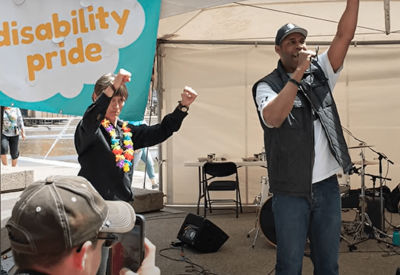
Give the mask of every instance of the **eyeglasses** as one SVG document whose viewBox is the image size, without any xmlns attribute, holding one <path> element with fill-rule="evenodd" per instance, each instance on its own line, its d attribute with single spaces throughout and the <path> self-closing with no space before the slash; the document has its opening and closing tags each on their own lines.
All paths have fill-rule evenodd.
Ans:
<svg viewBox="0 0 400 275">
<path fill-rule="evenodd" d="M 119 238 L 117 234 L 100 232 L 95 238 L 89 240 L 93 243 L 94 243 L 98 240 L 105 240 L 104 244 L 102 245 L 105 247 L 110 247 L 114 245 L 115 243 L 119 242 Z M 77 249 L 77 250 L 75 251 L 80 252 L 84 243 L 82 243 Z"/>
<path fill-rule="evenodd" d="M 120 239 L 117 234 L 109 233 L 100 232 L 97 237 L 97 239 L 101 240 L 105 240 L 104 244 L 102 245 L 105 247 L 110 247 L 112 246 L 120 240 Z"/>
</svg>

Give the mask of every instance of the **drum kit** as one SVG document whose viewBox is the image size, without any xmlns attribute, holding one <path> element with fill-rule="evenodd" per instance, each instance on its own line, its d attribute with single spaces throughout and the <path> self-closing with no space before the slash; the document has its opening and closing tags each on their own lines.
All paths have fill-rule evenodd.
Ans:
<svg viewBox="0 0 400 275">
<path fill-rule="evenodd" d="M 386 234 L 385 225 L 385 214 L 383 193 L 386 189 L 390 190 L 384 185 L 383 181 L 391 181 L 391 179 L 383 176 L 382 173 L 382 160 L 385 159 L 389 164 L 394 164 L 387 156 L 372 149 L 373 146 L 362 143 L 360 145 L 347 148 L 352 149 L 361 149 L 360 154 L 361 160 L 352 162 L 355 165 L 360 165 L 359 169 L 353 166 L 353 172 L 357 173 L 361 178 L 361 185 L 359 197 L 359 206 L 356 211 L 355 221 L 344 223 L 344 233 L 349 236 L 352 236 L 352 242 L 345 238 L 342 233 L 342 237 L 348 244 L 349 250 L 352 251 L 356 249 L 356 245 L 370 239 L 375 239 L 381 242 L 386 242 L 384 238 L 390 238 L 392 237 Z M 372 161 L 366 160 L 364 150 L 366 147 L 378 155 L 378 161 Z M 365 173 L 365 168 L 369 165 L 379 165 L 379 175 L 373 175 Z M 372 178 L 373 184 L 372 190 L 366 188 L 365 179 L 366 175 Z M 376 189 L 376 179 L 379 179 L 379 187 Z M 376 194 L 378 194 L 379 198 L 375 198 Z"/>
<path fill-rule="evenodd" d="M 356 249 L 356 245 L 367 240 L 372 238 L 384 242 L 384 238 L 391 237 L 385 233 L 385 224 L 384 201 L 383 194 L 384 188 L 388 188 L 384 185 L 384 181 L 390 181 L 391 179 L 382 176 L 382 160 L 384 159 L 389 163 L 394 163 L 382 153 L 377 152 L 370 147 L 374 146 L 362 143 L 358 146 L 348 147 L 348 149 L 361 149 L 360 152 L 361 161 L 353 161 L 353 168 L 351 172 L 358 174 L 361 178 L 361 185 L 360 192 L 357 196 L 357 202 L 354 206 L 356 209 L 356 216 L 354 221 L 344 223 L 344 231 L 340 238 L 348 243 L 349 250 L 352 251 Z M 262 176 L 260 181 L 261 185 L 261 193 L 255 197 L 256 209 L 256 219 L 254 227 L 247 233 L 247 237 L 250 238 L 250 234 L 255 231 L 252 247 L 254 248 L 260 229 L 265 236 L 269 244 L 276 247 L 276 240 L 274 218 L 272 210 L 272 195 L 269 191 L 269 184 L 266 176 Z M 379 219 L 372 222 L 366 207 L 371 208 L 368 200 L 372 194 L 373 200 L 379 203 Z M 378 155 L 378 161 L 365 160 L 364 148 L 369 148 Z M 341 195 L 348 193 L 350 190 L 349 176 L 342 178 L 346 181 L 345 184 L 339 184 Z M 379 165 L 379 175 L 372 175 L 365 172 L 366 165 Z M 365 176 L 370 176 L 373 181 L 373 189 L 366 189 L 365 180 Z M 375 180 L 379 178 L 379 187 L 375 190 Z M 351 241 L 343 236 L 352 236 Z M 374 198 L 379 194 L 378 201 Z M 359 169 L 354 165 L 360 165 Z"/>
</svg>

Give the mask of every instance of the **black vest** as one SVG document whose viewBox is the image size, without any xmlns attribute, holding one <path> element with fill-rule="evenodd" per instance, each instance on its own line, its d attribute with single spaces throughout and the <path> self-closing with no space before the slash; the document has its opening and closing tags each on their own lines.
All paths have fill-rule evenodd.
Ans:
<svg viewBox="0 0 400 275">
<path fill-rule="evenodd" d="M 327 79 L 318 63 L 314 61 L 309 69 L 305 72 L 291 111 L 288 116 L 279 128 L 268 128 L 263 122 L 259 112 L 257 111 L 261 124 L 264 130 L 264 140 L 267 158 L 270 188 L 270 192 L 311 197 L 312 172 L 314 161 L 314 133 L 313 120 L 319 118 L 328 140 L 332 154 L 347 174 L 352 166 L 346 143 L 344 138 L 338 113 Z M 261 82 L 265 82 L 278 94 L 290 79 L 279 60 L 277 69 L 254 84 L 252 89 L 254 102 L 258 108 L 255 100 L 257 85 Z"/>
</svg>

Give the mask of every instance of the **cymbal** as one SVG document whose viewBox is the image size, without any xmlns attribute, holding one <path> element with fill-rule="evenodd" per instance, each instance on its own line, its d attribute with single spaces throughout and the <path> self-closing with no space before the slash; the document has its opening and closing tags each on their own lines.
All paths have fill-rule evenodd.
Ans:
<svg viewBox="0 0 400 275">
<path fill-rule="evenodd" d="M 364 165 L 376 165 L 380 163 L 377 161 L 371 161 L 365 160 L 364 163 Z M 356 165 L 362 165 L 362 161 L 354 161 L 353 164 Z"/>
<path fill-rule="evenodd" d="M 370 147 L 374 147 L 374 145 L 368 145 L 364 144 L 366 145 L 360 145 L 348 147 L 348 149 L 356 149 Z"/>
</svg>

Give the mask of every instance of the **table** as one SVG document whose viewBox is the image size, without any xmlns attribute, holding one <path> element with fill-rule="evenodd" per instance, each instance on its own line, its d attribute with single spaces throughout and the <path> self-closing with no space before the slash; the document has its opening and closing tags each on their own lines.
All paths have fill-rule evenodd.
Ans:
<svg viewBox="0 0 400 275">
<path fill-rule="evenodd" d="M 197 215 L 199 215 L 199 211 L 200 203 L 201 199 L 204 198 L 204 202 L 205 212 L 206 210 L 207 200 L 206 195 L 205 188 L 203 180 L 203 168 L 204 164 L 208 161 L 186 161 L 188 162 L 184 162 L 184 166 L 187 167 L 197 167 L 198 169 L 198 179 L 199 193 L 197 205 Z M 227 160 L 223 161 L 213 161 L 216 162 L 234 162 L 237 166 L 238 168 L 243 167 L 257 166 L 260 167 L 267 168 L 266 161 L 262 160 L 253 161 L 233 160 Z"/>
</svg>

